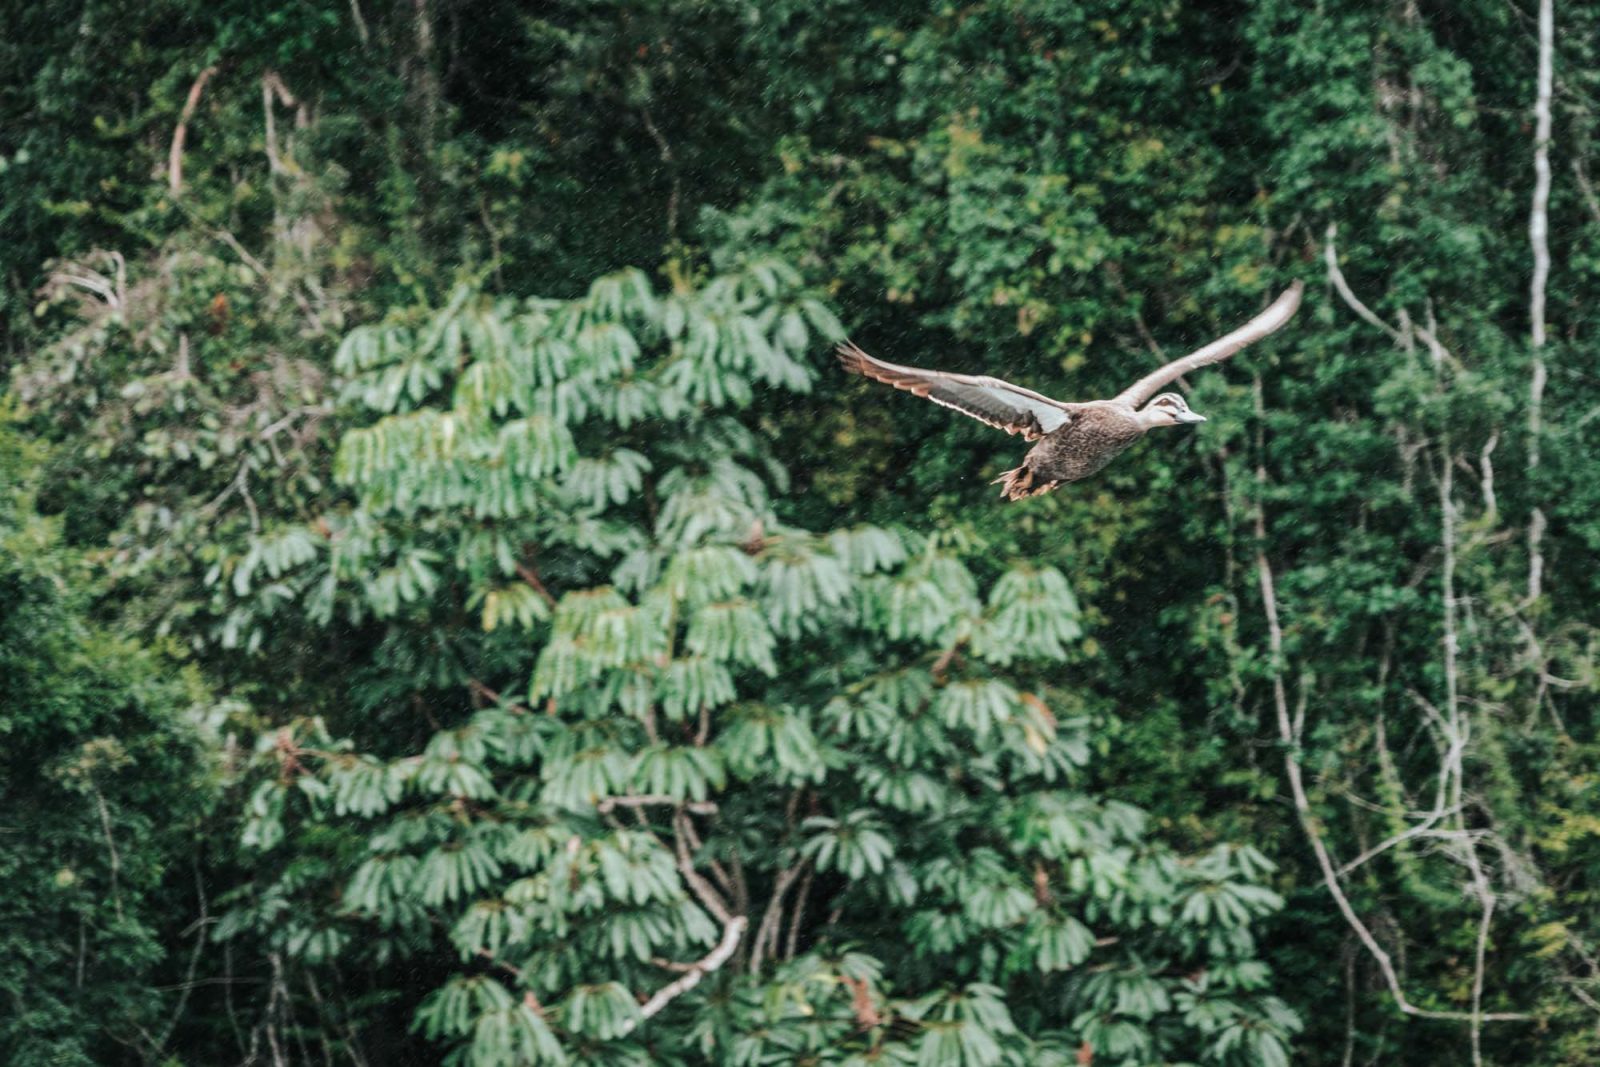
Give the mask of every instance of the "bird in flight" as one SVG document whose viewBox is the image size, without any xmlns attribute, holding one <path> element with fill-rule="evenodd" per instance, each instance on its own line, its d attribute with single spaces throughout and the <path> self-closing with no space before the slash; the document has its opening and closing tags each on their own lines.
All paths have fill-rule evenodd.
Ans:
<svg viewBox="0 0 1600 1067">
<path fill-rule="evenodd" d="M 1035 496 L 1095 474 L 1153 427 L 1204 423 L 1206 418 L 1190 409 L 1181 394 L 1157 391 L 1189 371 L 1221 361 L 1281 328 L 1297 310 L 1304 286 L 1297 280 L 1260 314 L 1235 331 L 1147 375 L 1111 399 L 1076 403 L 1062 402 L 993 377 L 964 375 L 897 365 L 874 358 L 849 341 L 837 345 L 838 356 L 845 369 L 943 405 L 1037 444 L 1026 454 L 1021 465 L 1000 475 L 1003 499 L 1012 500 Z"/>
</svg>

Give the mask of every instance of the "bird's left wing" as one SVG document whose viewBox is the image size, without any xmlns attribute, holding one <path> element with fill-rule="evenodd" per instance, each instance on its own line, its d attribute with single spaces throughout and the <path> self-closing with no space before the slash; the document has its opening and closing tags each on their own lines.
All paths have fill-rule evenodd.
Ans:
<svg viewBox="0 0 1600 1067">
<path fill-rule="evenodd" d="M 1138 408 L 1155 396 L 1161 388 L 1182 375 L 1203 366 L 1225 360 L 1244 348 L 1274 332 L 1286 324 L 1298 308 L 1304 286 L 1298 279 L 1266 309 L 1243 326 L 1220 339 L 1143 377 L 1116 397 L 1116 401 Z"/>
<path fill-rule="evenodd" d="M 892 364 L 870 356 L 852 343 L 846 342 L 837 346 L 838 357 L 846 370 L 925 398 L 1013 434 L 1020 433 L 1030 442 L 1059 428 L 1070 421 L 1073 405 L 1064 404 L 1040 394 L 993 377 L 961 375 Z"/>
</svg>

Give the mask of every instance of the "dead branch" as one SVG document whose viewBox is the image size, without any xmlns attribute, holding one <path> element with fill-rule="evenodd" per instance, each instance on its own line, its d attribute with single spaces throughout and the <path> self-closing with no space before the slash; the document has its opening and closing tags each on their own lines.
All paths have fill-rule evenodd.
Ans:
<svg viewBox="0 0 1600 1067">
<path fill-rule="evenodd" d="M 278 153 L 273 99 L 275 90 L 286 106 L 293 106 L 293 98 L 276 74 L 269 70 L 264 73 L 261 80 L 261 86 L 265 133 L 265 150 L 271 174 L 284 174 L 286 170 Z"/>
<path fill-rule="evenodd" d="M 170 1018 L 155 1044 L 155 1054 L 159 1055 L 166 1047 L 181 1020 L 192 990 L 199 984 L 195 980 L 195 975 L 208 938 L 210 923 L 207 898 L 198 860 L 192 866 L 200 913 L 198 918 L 183 933 L 194 932 L 195 939 L 184 981 L 179 987 L 179 996 Z"/>
<path fill-rule="evenodd" d="M 351 13 L 362 47 L 366 48 L 370 42 L 370 32 L 359 6 L 358 0 L 350 0 Z"/>
<path fill-rule="evenodd" d="M 192 84 L 173 135 L 169 151 L 169 188 L 174 195 L 181 193 L 183 184 L 182 160 L 188 124 L 195 112 L 205 86 L 218 69 L 213 65 L 204 69 Z"/>
<path fill-rule="evenodd" d="M 1377 965 L 1396 1004 L 1403 1013 L 1418 1017 L 1471 1022 L 1528 1021 L 1534 1017 L 1525 1013 L 1435 1010 L 1422 1008 L 1410 1002 L 1403 989 L 1392 959 L 1354 909 L 1339 883 L 1339 875 L 1313 813 L 1304 786 L 1298 754 L 1300 739 L 1294 735 L 1282 675 L 1282 636 L 1273 573 L 1264 550 L 1259 549 L 1256 558 L 1259 583 L 1269 630 L 1269 641 L 1273 662 L 1273 700 L 1285 753 L 1286 773 L 1299 822 L 1311 845 L 1329 892 L 1345 920 Z M 1258 514 L 1257 532 L 1264 545 L 1265 536 L 1264 519 Z"/>
<path fill-rule="evenodd" d="M 1580 159 L 1572 159 L 1571 166 L 1580 194 L 1594 222 L 1600 223 L 1600 201 Z"/>
<path fill-rule="evenodd" d="M 1412 334 L 1424 341 L 1437 364 L 1447 364 L 1454 369 L 1459 369 L 1460 363 L 1438 337 L 1434 330 L 1413 323 L 1403 309 L 1400 313 L 1401 328 L 1397 328 L 1387 323 L 1356 296 L 1338 267 L 1336 245 L 1337 226 L 1331 222 L 1327 230 L 1324 256 L 1330 282 L 1347 305 L 1364 321 L 1381 330 L 1400 347 L 1410 352 Z"/>
</svg>

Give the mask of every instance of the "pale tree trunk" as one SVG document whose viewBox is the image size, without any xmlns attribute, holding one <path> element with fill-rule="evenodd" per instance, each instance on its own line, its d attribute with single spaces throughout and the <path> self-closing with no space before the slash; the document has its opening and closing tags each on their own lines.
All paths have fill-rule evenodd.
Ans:
<svg viewBox="0 0 1600 1067">
<path fill-rule="evenodd" d="M 1546 341 L 1545 303 L 1550 263 L 1548 240 L 1548 207 L 1551 183 L 1549 145 L 1552 134 L 1551 102 L 1553 79 L 1553 0 L 1541 0 L 1538 21 L 1538 66 L 1535 112 L 1536 121 L 1534 158 L 1535 180 L 1528 231 L 1534 260 L 1530 296 L 1532 368 L 1529 395 L 1528 430 L 1528 473 L 1531 480 L 1541 462 L 1540 444 L 1543 394 L 1548 376 L 1543 352 Z M 1529 546 L 1528 601 L 1536 600 L 1542 593 L 1542 539 L 1547 525 L 1543 509 L 1536 503 L 1531 516 L 1528 537 Z"/>
</svg>

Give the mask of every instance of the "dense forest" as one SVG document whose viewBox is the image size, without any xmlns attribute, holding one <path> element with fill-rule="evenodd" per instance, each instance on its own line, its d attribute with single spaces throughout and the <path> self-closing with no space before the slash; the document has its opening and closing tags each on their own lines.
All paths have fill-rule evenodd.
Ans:
<svg viewBox="0 0 1600 1067">
<path fill-rule="evenodd" d="M 1600 6 L 1539 0 L 979 0 L 941 5 L 873 0 L 296 0 L 47 0 L 7 4 L 0 60 L 0 1054 L 7 1065 L 574 1064 L 1579 1065 L 1600 1061 L 1600 566 L 1600 192 Z M 1101 397 L 1243 322 L 1296 279 L 1306 299 L 1288 328 L 1182 385 L 1206 426 L 1152 435 L 1095 478 L 1013 504 L 987 483 L 1026 449 L 1017 439 L 839 371 L 830 350 L 845 335 L 892 361 L 1004 377 L 1066 400 Z"/>
</svg>

